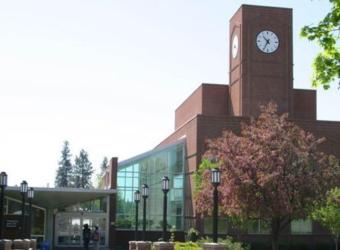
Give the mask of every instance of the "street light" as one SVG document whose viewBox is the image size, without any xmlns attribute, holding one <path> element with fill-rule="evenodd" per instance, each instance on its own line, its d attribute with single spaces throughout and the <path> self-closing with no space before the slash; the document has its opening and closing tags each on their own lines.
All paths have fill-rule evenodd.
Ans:
<svg viewBox="0 0 340 250">
<path fill-rule="evenodd" d="M 138 237 L 138 207 L 140 200 L 141 196 L 140 198 L 140 191 L 138 190 L 136 190 L 134 194 L 134 200 L 136 205 L 135 220 L 135 241 L 137 241 Z"/>
<path fill-rule="evenodd" d="M 32 201 L 34 197 L 34 187 L 33 189 L 32 187 L 28 189 L 27 195 L 29 203 L 29 213 L 28 230 L 28 234 L 29 238 L 31 238 L 31 234 L 32 220 Z"/>
<path fill-rule="evenodd" d="M 4 229 L 4 218 L 3 220 L 4 214 L 4 193 L 5 189 L 7 186 L 7 174 L 5 172 L 1 172 L 0 175 L 0 186 L 1 190 L 0 199 L 0 219 L 1 223 L 0 228 L 0 238 L 3 239 L 4 237 L 3 233 Z"/>
<path fill-rule="evenodd" d="M 20 191 L 22 195 L 22 212 L 21 210 L 22 214 L 22 238 L 25 238 L 25 231 L 26 233 L 25 228 L 26 228 L 25 221 L 25 202 L 26 196 L 28 189 L 28 185 L 26 181 L 22 181 L 20 188 Z"/>
<path fill-rule="evenodd" d="M 162 179 L 162 190 L 164 194 L 163 203 L 163 231 L 162 235 L 163 241 L 166 241 L 166 237 L 167 223 L 167 194 L 169 190 L 169 178 L 166 176 L 165 175 Z"/>
<path fill-rule="evenodd" d="M 143 184 L 142 187 L 143 206 L 143 229 L 142 240 L 145 241 L 146 222 L 146 199 L 148 198 L 149 194 L 149 189 L 147 184 Z"/>
<path fill-rule="evenodd" d="M 218 231 L 218 192 L 217 188 L 220 183 L 220 172 L 218 168 L 215 168 L 211 170 L 211 181 L 214 187 L 213 196 L 213 238 L 213 242 L 216 243 L 217 243 Z"/>
</svg>

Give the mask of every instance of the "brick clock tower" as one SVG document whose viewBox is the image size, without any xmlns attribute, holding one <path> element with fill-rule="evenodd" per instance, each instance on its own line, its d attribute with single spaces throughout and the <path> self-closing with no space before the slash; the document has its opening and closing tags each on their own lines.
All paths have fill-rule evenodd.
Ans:
<svg viewBox="0 0 340 250">
<path fill-rule="evenodd" d="M 231 115 L 240 116 L 256 116 L 259 112 L 259 105 L 273 101 L 277 103 L 279 112 L 291 112 L 292 110 L 293 72 L 292 51 L 292 10 L 287 8 L 265 7 L 258 6 L 242 5 L 230 20 L 230 90 L 230 111 Z"/>
</svg>

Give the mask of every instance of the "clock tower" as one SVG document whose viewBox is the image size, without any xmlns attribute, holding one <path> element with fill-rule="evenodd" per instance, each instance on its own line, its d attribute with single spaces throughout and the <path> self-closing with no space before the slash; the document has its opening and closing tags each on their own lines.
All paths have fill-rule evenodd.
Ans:
<svg viewBox="0 0 340 250">
<path fill-rule="evenodd" d="M 278 108 L 279 112 L 291 112 L 292 106 L 293 77 L 292 46 L 292 9 L 285 8 L 267 7 L 246 5 L 242 5 L 230 20 L 230 72 L 230 85 L 229 89 L 230 93 L 230 108 L 231 115 L 240 116 L 255 116 L 259 114 L 259 105 L 273 101 L 278 104 Z"/>
</svg>

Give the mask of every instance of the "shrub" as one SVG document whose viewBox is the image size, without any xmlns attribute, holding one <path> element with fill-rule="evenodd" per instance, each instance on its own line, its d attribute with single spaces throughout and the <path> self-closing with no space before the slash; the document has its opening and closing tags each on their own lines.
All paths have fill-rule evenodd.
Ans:
<svg viewBox="0 0 340 250">
<path fill-rule="evenodd" d="M 240 242 L 236 242 L 231 238 L 233 237 L 227 236 L 226 239 L 222 239 L 220 238 L 219 237 L 218 242 L 226 245 L 228 250 L 250 250 L 250 246 L 246 244 L 244 244 Z M 198 241 L 198 245 L 202 247 L 204 243 L 214 242 L 213 241 L 211 238 L 207 237 L 204 238 L 203 238 Z"/>
<path fill-rule="evenodd" d="M 190 228 L 187 233 L 187 237 L 188 241 L 196 242 L 197 241 L 199 236 L 199 232 L 195 229 L 194 228 Z"/>
<path fill-rule="evenodd" d="M 175 242 L 175 245 L 174 250 L 202 250 L 202 247 L 201 247 L 196 243 L 190 241 L 188 242 Z"/>
</svg>

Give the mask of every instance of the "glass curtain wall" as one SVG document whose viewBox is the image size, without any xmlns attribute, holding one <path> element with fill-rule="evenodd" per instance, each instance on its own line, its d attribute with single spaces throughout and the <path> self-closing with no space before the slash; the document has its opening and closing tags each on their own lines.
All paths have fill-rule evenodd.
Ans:
<svg viewBox="0 0 340 250">
<path fill-rule="evenodd" d="M 184 140 L 178 143 L 159 150 L 155 150 L 125 161 L 119 164 L 117 175 L 117 204 L 116 225 L 118 229 L 124 229 L 133 230 L 135 223 L 135 214 L 134 191 L 141 190 L 141 186 L 146 183 L 149 187 L 149 196 L 147 200 L 147 208 L 146 212 L 147 222 L 147 230 L 162 230 L 163 202 L 163 193 L 161 187 L 161 180 L 163 176 L 168 176 L 170 180 L 169 186 L 170 190 L 168 194 L 168 215 L 167 220 L 168 224 L 168 228 L 178 231 L 183 230 L 184 196 L 184 183 L 185 147 Z M 142 228 L 143 198 L 139 205 L 139 223 Z"/>
</svg>

